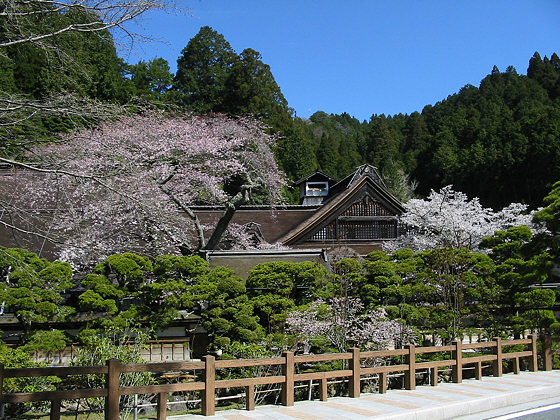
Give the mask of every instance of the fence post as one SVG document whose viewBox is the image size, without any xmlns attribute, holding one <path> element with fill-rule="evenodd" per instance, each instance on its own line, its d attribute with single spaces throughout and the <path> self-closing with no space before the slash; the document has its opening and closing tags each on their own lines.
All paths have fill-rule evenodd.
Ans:
<svg viewBox="0 0 560 420">
<path fill-rule="evenodd" d="M 328 397 L 328 382 L 326 377 L 324 377 L 320 379 L 319 384 L 319 393 L 320 401 L 327 401 Z"/>
<path fill-rule="evenodd" d="M 430 377 L 431 375 L 430 381 L 430 385 L 432 386 L 436 386 L 438 385 L 439 377 L 439 369 L 436 365 L 435 367 L 430 368 Z"/>
<path fill-rule="evenodd" d="M 119 420 L 119 404 L 120 396 L 119 392 L 120 380 L 120 368 L 121 364 L 118 359 L 111 359 L 107 362 L 108 368 L 108 372 L 106 382 L 107 396 L 105 402 L 105 420 Z"/>
<path fill-rule="evenodd" d="M 537 338 L 535 334 L 531 334 L 527 337 L 531 339 L 530 349 L 532 354 L 530 358 L 529 365 L 529 370 L 533 372 L 539 371 L 538 370 L 538 361 L 537 342 Z"/>
<path fill-rule="evenodd" d="M 157 403 L 157 420 L 166 420 L 167 412 L 167 400 L 168 394 L 165 392 L 163 392 L 158 394 Z"/>
<path fill-rule="evenodd" d="M 495 352 L 496 358 L 496 359 L 493 364 L 493 376 L 497 377 L 501 377 L 503 373 L 502 352 L 502 341 L 500 337 L 495 337 L 494 340 L 497 343 Z"/>
<path fill-rule="evenodd" d="M 202 414 L 205 416 L 211 416 L 215 414 L 215 357 L 211 355 L 205 355 L 203 357 L 205 364 L 205 372 L 204 376 L 205 384 L 205 388 L 202 394 Z"/>
<path fill-rule="evenodd" d="M 349 383 L 349 396 L 353 398 L 360 398 L 360 380 L 361 376 L 360 369 L 360 352 L 359 348 L 352 348 L 351 351 L 352 357 L 351 361 L 352 365 L 351 367 L 352 373 Z"/>
<path fill-rule="evenodd" d="M 552 370 L 552 339 L 550 335 L 546 334 L 547 335 L 543 335 L 542 339 L 543 357 L 543 367 L 545 371 L 549 371 Z"/>
<path fill-rule="evenodd" d="M 475 379 L 480 380 L 482 379 L 482 362 L 476 362 L 475 365 Z"/>
<path fill-rule="evenodd" d="M 414 390 L 416 387 L 416 358 L 415 345 L 411 344 L 406 344 L 404 349 L 408 349 L 408 354 L 405 355 L 405 363 L 408 364 L 408 369 L 405 373 L 405 389 L 410 390 Z"/>
<path fill-rule="evenodd" d="M 513 370 L 514 374 L 519 374 L 520 372 L 520 361 L 519 357 L 515 357 L 513 360 Z"/>
<path fill-rule="evenodd" d="M 60 418 L 61 400 L 51 400 L 51 405 L 50 420 L 60 420 Z"/>
<path fill-rule="evenodd" d="M 253 385 L 249 385 L 245 387 L 246 411 L 251 411 L 255 410 L 255 386 Z"/>
<path fill-rule="evenodd" d="M 453 383 L 462 383 L 462 364 L 463 366 L 462 357 L 462 340 L 455 340 L 453 343 L 455 348 L 452 352 L 452 357 L 456 363 L 452 368 Z"/>
<path fill-rule="evenodd" d="M 293 406 L 294 404 L 294 353 L 290 351 L 285 351 L 282 355 L 285 359 L 285 364 L 282 365 L 282 373 L 285 377 L 285 381 L 282 385 L 281 399 L 284 406 Z"/>
<path fill-rule="evenodd" d="M 386 372 L 381 372 L 378 374 L 379 388 L 379 394 L 383 394 L 387 392 L 388 384 L 388 373 Z"/>
</svg>

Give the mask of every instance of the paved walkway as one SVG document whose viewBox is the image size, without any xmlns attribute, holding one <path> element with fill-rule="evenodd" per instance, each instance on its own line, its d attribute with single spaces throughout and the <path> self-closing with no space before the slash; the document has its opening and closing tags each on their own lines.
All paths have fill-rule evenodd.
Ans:
<svg viewBox="0 0 560 420">
<path fill-rule="evenodd" d="M 214 417 L 206 417 L 195 415 L 167 416 L 170 420 L 221 419 L 234 420 L 257 419 L 302 420 L 347 420 L 370 419 L 415 420 L 461 419 L 468 420 L 496 418 L 505 414 L 560 402 L 560 370 L 550 372 L 523 372 L 519 375 L 509 374 L 502 377 L 485 377 L 481 380 L 468 379 L 459 384 L 441 383 L 437 387 L 419 386 L 414 391 L 400 390 L 390 390 L 385 394 L 364 394 L 358 399 L 334 397 L 325 402 L 315 401 L 296 402 L 293 407 L 273 406 L 258 406 L 255 411 L 236 410 L 218 411 Z"/>
</svg>

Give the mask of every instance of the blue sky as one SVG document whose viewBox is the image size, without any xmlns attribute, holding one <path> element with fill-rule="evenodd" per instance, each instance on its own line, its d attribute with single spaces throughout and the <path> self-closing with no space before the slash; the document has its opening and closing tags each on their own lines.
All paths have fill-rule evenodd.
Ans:
<svg viewBox="0 0 560 420">
<path fill-rule="evenodd" d="M 142 45 L 136 44 L 132 50 L 121 53 L 129 63 L 163 56 L 174 70 L 181 51 L 202 26 L 208 25 L 223 35 L 237 53 L 248 47 L 261 52 L 263 62 L 270 65 L 273 74 L 289 104 L 300 117 L 307 117 L 319 110 L 329 113 L 347 113 L 361 120 L 369 120 L 372 114 L 412 113 L 446 98 L 468 83 L 478 86 L 481 79 L 490 73 L 495 64 L 502 71 L 512 64 L 520 74 L 525 74 L 530 57 L 537 51 L 544 57 L 556 52 L 560 55 L 560 0 L 463 0 L 416 0 L 179 0 L 178 4 L 189 11 L 185 14 L 154 13 L 142 19 L 139 31 L 160 41 Z"/>
</svg>

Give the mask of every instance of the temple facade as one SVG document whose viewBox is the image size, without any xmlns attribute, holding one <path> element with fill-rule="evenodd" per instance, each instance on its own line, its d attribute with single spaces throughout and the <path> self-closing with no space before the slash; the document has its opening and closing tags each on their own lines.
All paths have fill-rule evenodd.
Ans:
<svg viewBox="0 0 560 420">
<path fill-rule="evenodd" d="M 255 206 L 244 206 L 237 210 L 232 222 L 245 226 L 253 236 L 258 248 L 261 243 L 274 244 L 279 248 L 328 250 L 339 247 L 350 249 L 357 254 L 363 255 L 380 248 L 384 241 L 396 239 L 399 232 L 399 217 L 404 211 L 402 204 L 387 189 L 375 167 L 368 165 L 363 165 L 344 179 L 339 181 L 319 171 L 312 174 L 296 182 L 296 186 L 300 192 L 300 204 L 275 208 Z M 195 212 L 202 222 L 211 224 L 217 221 L 223 211 L 218 207 L 194 207 Z"/>
</svg>

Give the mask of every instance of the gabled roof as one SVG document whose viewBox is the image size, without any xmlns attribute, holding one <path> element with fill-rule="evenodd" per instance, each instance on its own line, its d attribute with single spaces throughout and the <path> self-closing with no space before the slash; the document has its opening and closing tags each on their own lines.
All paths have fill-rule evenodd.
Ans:
<svg viewBox="0 0 560 420">
<path fill-rule="evenodd" d="M 366 164 L 357 168 L 352 177 L 348 185 L 350 186 L 364 176 L 369 176 L 373 178 L 374 182 L 380 184 L 383 188 L 387 189 L 387 188 L 383 180 L 379 174 L 376 167 Z"/>
<path fill-rule="evenodd" d="M 352 173 L 331 187 L 331 195 L 335 195 L 348 188 L 363 177 L 368 176 L 372 178 L 374 182 L 380 184 L 384 189 L 388 189 L 378 172 L 376 167 L 366 164 L 358 167 L 354 173 Z"/>
<path fill-rule="evenodd" d="M 355 174 L 353 174 L 350 180 L 348 188 L 331 199 L 321 207 L 308 219 L 278 239 L 279 242 L 285 245 L 290 245 L 306 239 L 314 233 L 333 220 L 345 210 L 358 200 L 365 195 L 369 195 L 381 202 L 396 215 L 402 214 L 405 210 L 399 200 L 389 193 L 383 184 L 379 184 L 370 171 L 363 171 L 360 176 L 353 180 Z"/>
</svg>

